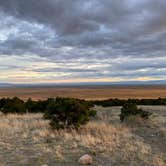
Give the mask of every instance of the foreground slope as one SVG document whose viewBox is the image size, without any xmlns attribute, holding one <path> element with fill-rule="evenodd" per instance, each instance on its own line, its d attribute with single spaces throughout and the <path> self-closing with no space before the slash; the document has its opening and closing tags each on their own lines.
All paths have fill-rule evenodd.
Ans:
<svg viewBox="0 0 166 166">
<path fill-rule="evenodd" d="M 162 106 L 141 106 L 146 110 L 152 111 L 153 115 L 149 121 L 145 122 L 138 118 L 130 118 L 125 123 L 121 124 L 119 119 L 120 107 L 107 107 L 109 108 L 98 107 L 94 108 L 99 111 L 96 118 L 90 122 L 84 127 L 78 131 L 72 130 L 68 130 L 52 131 L 49 126 L 48 121 L 42 120 L 42 114 L 32 114 L 16 115 L 18 114 L 1 115 L 0 120 L 0 162 L 2 166 L 17 166 L 42 165 L 46 164 L 49 166 L 75 166 L 79 165 L 77 161 L 80 156 L 87 153 L 91 155 L 94 159 L 93 166 L 97 165 L 108 166 L 112 165 L 137 166 L 143 165 L 150 166 L 164 166 L 166 163 L 166 145 L 165 141 L 166 137 L 166 107 Z"/>
</svg>

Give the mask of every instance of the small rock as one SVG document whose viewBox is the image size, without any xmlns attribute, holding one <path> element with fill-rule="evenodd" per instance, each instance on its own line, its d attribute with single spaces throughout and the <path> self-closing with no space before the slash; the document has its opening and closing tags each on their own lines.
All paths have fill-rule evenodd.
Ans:
<svg viewBox="0 0 166 166">
<path fill-rule="evenodd" d="M 86 165 L 88 164 L 92 164 L 93 160 L 91 156 L 87 154 L 83 155 L 83 156 L 79 158 L 78 163 Z"/>
<path fill-rule="evenodd" d="M 76 143 L 73 143 L 72 146 L 72 148 L 77 148 L 78 147 Z"/>
<path fill-rule="evenodd" d="M 153 134 L 149 135 L 152 137 L 155 137 L 155 135 Z"/>
</svg>

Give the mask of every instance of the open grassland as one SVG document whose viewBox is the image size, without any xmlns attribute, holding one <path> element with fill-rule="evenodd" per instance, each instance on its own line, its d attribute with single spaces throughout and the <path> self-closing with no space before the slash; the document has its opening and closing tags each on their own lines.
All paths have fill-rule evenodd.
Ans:
<svg viewBox="0 0 166 166">
<path fill-rule="evenodd" d="M 95 107 L 98 116 L 78 131 L 74 130 L 51 130 L 48 121 L 42 119 L 42 114 L 30 114 L 18 115 L 16 114 L 0 115 L 0 166 L 41 166 L 46 164 L 49 166 L 77 166 L 78 164 L 77 160 L 82 155 L 87 153 L 91 155 L 94 160 L 93 165 L 96 166 L 165 166 L 166 164 L 166 106 L 140 106 L 145 110 L 153 112 L 152 116 L 147 122 L 135 117 L 131 117 L 121 124 L 119 119 L 120 107 L 109 107 L 105 108 L 101 107 Z"/>
<path fill-rule="evenodd" d="M 11 97 L 16 96 L 25 100 L 26 99 L 30 97 L 35 100 L 44 99 L 46 99 L 52 97 L 58 97 L 56 96 L 63 97 L 71 97 L 90 100 L 101 100 L 111 98 L 127 99 L 130 98 L 157 98 L 159 97 L 166 98 L 166 86 L 151 86 L 147 85 L 149 86 L 94 86 L 86 87 L 88 86 L 76 87 L 43 87 L 39 88 L 35 87 L 23 88 L 0 88 L 0 98 L 5 97 Z"/>
</svg>

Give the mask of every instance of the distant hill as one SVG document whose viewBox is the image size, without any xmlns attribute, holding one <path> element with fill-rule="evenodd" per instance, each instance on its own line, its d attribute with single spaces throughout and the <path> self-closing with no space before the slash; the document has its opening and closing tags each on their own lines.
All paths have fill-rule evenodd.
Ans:
<svg viewBox="0 0 166 166">
<path fill-rule="evenodd" d="M 30 84 L 20 84 L 4 83 L 0 83 L 0 88 L 11 87 L 62 87 L 79 86 L 108 86 L 117 85 L 124 86 L 122 85 L 126 86 L 124 85 L 128 86 L 141 85 L 166 85 L 166 80 L 157 80 L 152 81 L 130 81 L 114 82 L 88 82 L 72 83 L 45 83 L 35 84 L 37 83 L 33 84 L 34 83 Z"/>
<path fill-rule="evenodd" d="M 12 84 L 6 83 L 0 83 L 0 87 L 8 87 L 12 86 Z"/>
</svg>

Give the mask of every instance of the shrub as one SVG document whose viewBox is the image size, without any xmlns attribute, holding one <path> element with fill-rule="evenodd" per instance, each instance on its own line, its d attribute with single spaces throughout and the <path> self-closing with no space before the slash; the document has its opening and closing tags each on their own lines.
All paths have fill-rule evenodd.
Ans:
<svg viewBox="0 0 166 166">
<path fill-rule="evenodd" d="M 126 99 L 128 100 L 122 99 L 118 99 L 114 98 L 116 99 L 112 99 L 97 101 L 91 101 L 92 104 L 96 105 L 100 105 L 104 107 L 113 106 L 122 106 L 126 103 L 134 103 L 138 105 L 166 105 L 166 98 L 150 99 Z"/>
<path fill-rule="evenodd" d="M 16 97 L 15 97 L 11 99 L 2 100 L 4 101 L 3 103 L 3 107 L 1 109 L 2 112 L 6 114 L 7 113 L 25 113 L 26 111 L 25 104 L 24 106 L 24 101 L 23 101 L 20 99 Z"/>
<path fill-rule="evenodd" d="M 90 109 L 90 105 L 84 101 L 76 99 L 68 98 L 57 98 L 49 101 L 44 117 L 45 118 L 50 120 L 50 125 L 54 128 L 58 129 L 62 128 L 77 128 L 87 123 L 90 119 L 90 117 L 94 117 L 96 115 L 96 111 Z"/>
<path fill-rule="evenodd" d="M 1 99 L 0 100 L 0 110 L 2 111 L 5 104 L 11 100 L 8 98 L 3 98 Z"/>
<path fill-rule="evenodd" d="M 30 97 L 25 103 L 26 110 L 31 113 L 36 113 L 40 112 L 44 113 L 46 109 L 47 103 L 49 99 L 48 100 L 40 101 L 42 100 L 37 101 L 33 101 Z"/>
<path fill-rule="evenodd" d="M 122 108 L 121 110 L 120 119 L 122 122 L 123 122 L 125 118 L 131 115 L 138 115 L 143 118 L 146 119 L 150 118 L 148 117 L 153 113 L 151 113 L 147 111 L 141 110 L 143 109 L 138 109 L 136 104 L 132 103 L 125 103 Z"/>
</svg>

